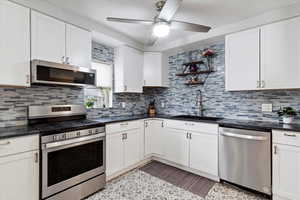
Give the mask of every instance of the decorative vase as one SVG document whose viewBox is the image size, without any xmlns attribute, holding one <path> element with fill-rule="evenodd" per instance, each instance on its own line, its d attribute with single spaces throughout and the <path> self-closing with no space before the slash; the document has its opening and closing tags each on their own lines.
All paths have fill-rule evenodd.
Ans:
<svg viewBox="0 0 300 200">
<path fill-rule="evenodd" d="M 283 116 L 283 123 L 287 124 L 291 124 L 294 120 L 294 116 Z"/>
</svg>

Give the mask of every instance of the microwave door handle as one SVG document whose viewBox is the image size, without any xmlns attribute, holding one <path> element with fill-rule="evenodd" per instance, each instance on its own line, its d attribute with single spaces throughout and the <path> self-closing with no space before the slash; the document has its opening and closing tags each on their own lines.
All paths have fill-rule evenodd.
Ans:
<svg viewBox="0 0 300 200">
<path fill-rule="evenodd" d="M 251 140 L 263 141 L 268 139 L 267 137 L 263 136 L 257 136 L 249 135 L 239 134 L 227 132 L 221 132 L 221 135 L 224 136 L 237 138 Z"/>
</svg>

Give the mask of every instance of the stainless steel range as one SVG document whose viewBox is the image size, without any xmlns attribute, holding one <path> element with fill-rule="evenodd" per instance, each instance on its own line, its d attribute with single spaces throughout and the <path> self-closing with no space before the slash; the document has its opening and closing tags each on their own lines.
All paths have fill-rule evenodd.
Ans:
<svg viewBox="0 0 300 200">
<path fill-rule="evenodd" d="M 86 110 L 83 106 L 73 105 L 65 105 L 61 106 L 37 106 L 29 107 L 29 123 L 41 132 L 41 198 L 49 200 L 80 200 L 96 192 L 105 186 L 105 128 L 103 124 L 86 119 Z"/>
</svg>

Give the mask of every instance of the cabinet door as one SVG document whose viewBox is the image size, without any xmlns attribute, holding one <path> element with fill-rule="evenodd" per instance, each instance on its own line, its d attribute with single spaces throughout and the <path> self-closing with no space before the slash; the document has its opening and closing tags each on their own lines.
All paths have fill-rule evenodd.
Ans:
<svg viewBox="0 0 300 200">
<path fill-rule="evenodd" d="M 218 176 L 218 136 L 214 134 L 200 133 L 191 132 L 190 147 L 190 159 L 189 163 L 190 167 L 191 168 L 210 174 L 216 176 Z"/>
<path fill-rule="evenodd" d="M 0 63 L 1 67 L 0 80 L 0 85 L 17 86 L 23 86 L 27 87 L 30 86 L 30 13 L 29 9 L 5 0 L 0 0 L 0 24 L 1 28 L 0 47 L 0 52 L 1 58 Z"/>
<path fill-rule="evenodd" d="M 285 199 L 296 200 L 300 200 L 300 147 L 296 147 L 292 146 L 274 144 L 273 147 L 273 191 L 274 195 Z"/>
<path fill-rule="evenodd" d="M 39 165 L 37 157 L 39 151 L 30 151 L 32 152 L 22 153 L 0 158 L 0 189 L 1 187 L 0 198 L 2 200 L 14 200 L 18 199 L 27 200 L 39 200 Z"/>
<path fill-rule="evenodd" d="M 124 148 L 123 144 L 122 135 L 121 133 L 119 133 L 115 134 L 107 135 L 106 140 L 106 164 L 107 174 L 108 176 L 113 174 L 123 169 L 124 161 Z"/>
<path fill-rule="evenodd" d="M 125 92 L 140 93 L 144 92 L 143 91 L 143 54 L 142 52 L 132 48 L 128 47 L 126 47 L 126 53 L 124 65 L 124 82 Z"/>
<path fill-rule="evenodd" d="M 158 52 L 145 52 L 144 55 L 144 86 L 161 87 L 163 86 L 162 73 L 162 54 Z"/>
<path fill-rule="evenodd" d="M 65 23 L 48 16 L 42 14 L 34 11 L 31 11 L 31 41 L 32 55 L 32 59 L 37 59 L 42 60 L 59 63 L 63 63 L 65 60 L 65 42 L 66 44 L 65 37 Z"/>
<path fill-rule="evenodd" d="M 258 28 L 232 34 L 226 36 L 225 51 L 225 64 L 226 62 L 225 71 L 225 87 L 227 91 L 250 90 L 256 90 L 258 85 L 256 84 L 259 80 L 260 56 L 260 46 L 259 42 L 260 38 L 260 31 Z"/>
<path fill-rule="evenodd" d="M 141 129 L 134 129 L 136 130 L 131 130 L 126 132 L 126 138 L 124 141 L 124 159 L 125 163 L 124 168 L 126 168 L 138 163 L 140 160 L 140 141 Z"/>
<path fill-rule="evenodd" d="M 161 120 L 149 120 L 145 121 L 145 151 L 146 155 L 155 154 L 162 156 L 164 155 L 164 143 L 165 145 L 164 134 L 163 121 Z"/>
<path fill-rule="evenodd" d="M 89 31 L 70 25 L 66 24 L 66 58 L 68 63 L 72 65 L 83 67 L 88 67 L 88 69 L 91 65 L 91 49 L 92 51 L 91 42 L 92 44 L 91 34 Z"/>
<path fill-rule="evenodd" d="M 189 151 L 188 153 L 189 145 L 189 140 L 187 137 L 187 132 L 185 131 L 167 128 L 165 130 L 165 140 L 168 141 L 164 143 L 165 151 L 165 158 L 168 160 L 173 162 L 184 166 L 188 166 L 188 157 Z"/>
<path fill-rule="evenodd" d="M 269 89 L 299 88 L 300 88 L 300 36 L 300 17 L 292 19 L 264 26 L 261 29 L 261 60 L 262 64 L 261 69 L 261 78 L 264 83 L 264 88 Z"/>
</svg>

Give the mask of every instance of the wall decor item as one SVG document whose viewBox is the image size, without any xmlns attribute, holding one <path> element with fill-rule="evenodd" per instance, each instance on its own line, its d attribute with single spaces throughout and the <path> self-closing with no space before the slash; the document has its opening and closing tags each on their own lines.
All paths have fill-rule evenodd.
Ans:
<svg viewBox="0 0 300 200">
<path fill-rule="evenodd" d="M 206 58 L 207 65 L 210 71 L 213 71 L 213 67 L 212 64 L 213 66 L 212 60 L 213 62 L 213 58 L 216 54 L 213 50 L 206 48 L 208 49 L 204 49 L 202 53 L 202 57 Z"/>
</svg>

